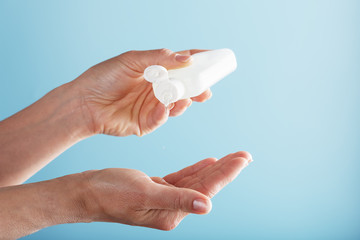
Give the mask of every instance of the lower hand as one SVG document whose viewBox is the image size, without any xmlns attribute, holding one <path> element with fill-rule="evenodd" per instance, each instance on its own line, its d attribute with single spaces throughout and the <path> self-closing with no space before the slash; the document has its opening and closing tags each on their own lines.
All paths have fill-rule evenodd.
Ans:
<svg viewBox="0 0 360 240">
<path fill-rule="evenodd" d="M 211 97 L 211 91 L 209 90 L 194 98 L 180 100 L 170 106 L 166 107 L 155 98 L 152 88 L 152 84 L 146 81 L 143 77 L 143 73 L 146 67 L 153 65 L 161 65 L 168 69 L 181 68 L 191 64 L 191 55 L 204 50 L 189 50 L 176 53 L 166 49 L 158 49 L 160 50 L 140 51 L 130 51 L 96 65 L 92 67 L 74 81 L 72 85 L 76 87 L 84 105 L 83 114 L 91 125 L 89 128 L 91 132 L 119 136 L 136 135 L 141 136 L 150 133 L 160 126 L 165 123 L 169 116 L 179 116 L 191 105 L 192 101 L 203 102 Z"/>
<path fill-rule="evenodd" d="M 149 177 L 140 171 L 128 169 L 118 169 L 118 168 L 84 172 L 86 178 L 88 183 L 88 189 L 85 202 L 86 210 L 92 221 L 104 221 L 149 227 L 164 230 L 170 230 L 176 227 L 185 216 L 190 213 L 199 214 L 207 214 L 211 209 L 211 203 L 210 199 L 225 186 L 233 180 L 248 163 L 252 161 L 250 154 L 246 152 L 238 152 L 229 155 L 217 161 L 215 158 L 208 158 L 197 163 L 178 172 L 170 174 L 163 178 L 157 177 Z"/>
<path fill-rule="evenodd" d="M 219 160 L 212 158 L 205 159 L 191 166 L 163 178 L 157 177 L 151 178 L 139 171 L 128 169 L 109 169 L 88 171 L 80 174 L 74 174 L 46 181 L 1 188 L 0 193 L 0 239 L 16 239 L 52 225 L 68 223 L 103 221 L 121 223 L 167 230 L 175 228 L 188 213 L 200 214 L 208 213 L 211 209 L 211 198 L 226 185 L 231 182 L 248 163 L 252 161 L 250 154 L 243 152 L 238 152 L 229 155 Z"/>
</svg>

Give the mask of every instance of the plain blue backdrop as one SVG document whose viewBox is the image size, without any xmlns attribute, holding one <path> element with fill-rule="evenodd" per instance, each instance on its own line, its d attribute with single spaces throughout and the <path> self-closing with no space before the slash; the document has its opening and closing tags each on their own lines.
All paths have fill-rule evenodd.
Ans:
<svg viewBox="0 0 360 240">
<path fill-rule="evenodd" d="M 4 119 L 27 106 L 55 87 L 72 80 L 92 65 L 131 49 L 169 48 L 175 51 L 193 48 L 215 49 L 224 47 L 233 49 L 238 59 L 238 70 L 213 87 L 213 98 L 204 104 L 194 103 L 183 116 L 171 119 L 154 133 L 140 138 L 134 136 L 124 138 L 97 136 L 84 140 L 65 152 L 27 182 L 34 182 L 91 169 L 118 167 L 139 169 L 151 176 L 163 176 L 207 157 L 221 157 L 231 152 L 245 149 L 253 154 L 254 161 L 238 178 L 213 199 L 213 211 L 205 216 L 189 216 L 174 230 L 169 232 L 109 223 L 71 224 L 49 227 L 24 239 L 170 239 L 360 239 L 360 148 L 360 1 L 229 1 L 225 0 L 217 1 L 103 1 L 0 1 L 0 118 Z"/>
</svg>

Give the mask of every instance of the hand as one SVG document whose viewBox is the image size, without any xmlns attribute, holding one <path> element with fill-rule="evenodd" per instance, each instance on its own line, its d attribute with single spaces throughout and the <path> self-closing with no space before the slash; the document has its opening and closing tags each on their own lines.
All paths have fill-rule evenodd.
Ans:
<svg viewBox="0 0 360 240">
<path fill-rule="evenodd" d="M 78 174 L 69 175 L 47 181 L 0 188 L 0 239 L 16 239 L 50 226 L 68 223 L 102 221 L 115 222 L 167 230 L 175 228 L 188 213 L 203 214 L 208 213 L 211 209 L 210 199 L 227 184 L 231 182 L 248 163 L 252 161 L 251 155 L 245 152 L 238 152 L 229 155 L 217 161 L 213 157 L 203 160 L 191 166 L 163 178 L 157 177 L 151 178 L 139 171 L 128 169 L 107 169 L 98 171 L 94 170 Z"/>
<path fill-rule="evenodd" d="M 74 82 L 78 89 L 85 105 L 84 116 L 90 119 L 92 132 L 119 136 L 136 135 L 141 136 L 149 133 L 153 131 L 158 127 L 165 123 L 169 116 L 179 116 L 191 105 L 192 101 L 203 102 L 211 97 L 211 91 L 208 90 L 196 97 L 189 99 L 180 100 L 170 106 L 166 107 L 156 99 L 153 92 L 151 83 L 144 80 L 143 75 L 145 68 L 151 65 L 161 65 L 168 69 L 180 68 L 191 64 L 191 55 L 204 50 L 189 50 L 175 53 L 167 49 L 159 49 L 161 50 L 139 51 L 130 51 L 96 65 L 89 69 L 77 79 Z"/>
<path fill-rule="evenodd" d="M 154 97 L 151 84 L 144 80 L 143 72 L 146 67 L 153 64 L 160 64 L 169 69 L 183 67 L 191 64 L 191 55 L 202 50 L 191 50 L 174 53 L 169 50 L 153 50 L 151 51 L 131 51 L 94 66 L 73 81 L 56 88 L 28 107 L 8 118 L 0 122 L 0 186 L 6 186 L 15 185 L 23 182 L 75 143 L 93 135 L 99 133 L 121 136 L 134 134 L 141 136 L 154 130 L 166 121 L 169 116 L 177 116 L 183 113 L 193 100 L 201 102 L 211 97 L 211 91 L 207 90 L 199 96 L 191 99 L 181 100 L 167 108 Z"/>
<path fill-rule="evenodd" d="M 208 158 L 197 163 L 178 172 L 170 174 L 163 178 L 157 177 L 150 178 L 145 174 L 137 170 L 125 169 L 108 169 L 97 171 L 84 172 L 84 175 L 88 182 L 88 193 L 84 199 L 88 214 L 93 221 L 107 221 L 149 227 L 164 230 L 170 230 L 176 227 L 185 216 L 190 213 L 201 214 L 208 213 L 211 209 L 211 203 L 209 198 L 211 198 L 238 175 L 240 171 L 252 161 L 251 155 L 246 152 L 239 152 L 228 155 L 218 161 L 214 158 Z"/>
</svg>

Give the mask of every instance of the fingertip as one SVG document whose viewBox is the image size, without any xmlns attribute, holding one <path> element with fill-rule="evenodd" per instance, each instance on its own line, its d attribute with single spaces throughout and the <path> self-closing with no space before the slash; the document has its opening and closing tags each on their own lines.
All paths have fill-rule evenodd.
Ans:
<svg viewBox="0 0 360 240">
<path fill-rule="evenodd" d="M 187 63 L 192 61 L 192 59 L 193 59 L 191 55 L 187 55 L 177 54 L 175 56 L 176 61 L 183 63 Z"/>
<path fill-rule="evenodd" d="M 230 164 L 232 165 L 234 169 L 239 169 L 241 170 L 248 166 L 249 162 L 247 159 L 240 157 L 236 157 L 230 160 L 231 162 Z"/>
<path fill-rule="evenodd" d="M 253 160 L 252 156 L 249 152 L 245 151 L 237 151 L 239 152 L 232 153 L 231 156 L 236 157 L 240 157 L 245 158 L 248 162 L 252 162 Z"/>
<path fill-rule="evenodd" d="M 171 110 L 169 115 L 170 117 L 174 117 L 179 116 L 185 112 L 188 106 L 189 107 L 191 105 L 192 101 L 191 99 L 183 99 L 176 102 L 175 105 Z"/>
<path fill-rule="evenodd" d="M 187 55 L 191 55 L 202 52 L 209 51 L 211 50 L 207 49 L 191 49 L 189 50 L 184 50 L 176 52 L 179 54 Z"/>
<path fill-rule="evenodd" d="M 208 198 L 199 198 L 194 200 L 192 205 L 193 211 L 193 213 L 198 214 L 206 214 L 210 212 L 212 208 L 212 203 L 210 199 Z"/>
<path fill-rule="evenodd" d="M 209 89 L 208 89 L 199 95 L 191 98 L 193 101 L 200 102 L 204 102 L 208 100 L 212 97 L 212 91 Z"/>
<path fill-rule="evenodd" d="M 168 118 L 169 112 L 170 111 L 165 105 L 160 102 L 158 102 L 153 110 L 151 118 L 151 122 L 149 122 L 149 126 L 158 126 L 166 122 Z"/>
<path fill-rule="evenodd" d="M 170 111 L 174 108 L 175 104 L 176 103 L 171 103 L 167 106 L 167 110 Z"/>
<path fill-rule="evenodd" d="M 189 99 L 187 107 L 190 107 L 191 106 L 193 101 L 191 100 L 193 99 Z"/>
<path fill-rule="evenodd" d="M 213 94 L 211 90 L 209 90 L 209 95 L 207 100 L 211 99 L 213 95 Z"/>
</svg>

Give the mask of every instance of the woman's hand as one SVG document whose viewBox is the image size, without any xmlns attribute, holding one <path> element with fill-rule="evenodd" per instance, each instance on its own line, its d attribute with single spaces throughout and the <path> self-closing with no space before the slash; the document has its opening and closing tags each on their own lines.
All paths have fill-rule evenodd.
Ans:
<svg viewBox="0 0 360 240">
<path fill-rule="evenodd" d="M 196 97 L 189 99 L 180 100 L 170 106 L 166 107 L 156 99 L 153 92 L 151 83 L 144 80 L 143 75 L 145 68 L 151 65 L 161 65 L 168 69 L 180 68 L 191 64 L 192 59 L 191 55 L 204 50 L 189 50 L 176 53 L 166 49 L 158 49 L 160 50 L 138 51 L 130 51 L 96 65 L 89 69 L 73 82 L 80 94 L 86 107 L 84 109 L 84 116 L 90 120 L 91 124 L 90 128 L 92 132 L 118 136 L 136 135 L 141 136 L 151 132 L 166 122 L 168 116 L 176 116 L 180 115 L 191 105 L 192 101 L 203 102 L 211 97 L 211 91 L 208 90 Z"/>
<path fill-rule="evenodd" d="M 92 67 L 76 79 L 53 90 L 39 100 L 23 110 L 0 122 L 0 186 L 7 186 L 22 183 L 64 151 L 77 142 L 98 133 L 120 136 L 135 135 L 141 136 L 154 130 L 166 121 L 169 116 L 177 116 L 183 113 L 193 100 L 201 102 L 207 100 L 212 95 L 209 89 L 198 97 L 181 100 L 167 108 L 155 98 L 152 89 L 152 85 L 143 79 L 143 71 L 148 65 L 159 64 L 169 69 L 183 67 L 191 64 L 191 55 L 202 50 L 191 50 L 174 53 L 169 50 L 163 49 L 162 50 L 140 51 L 130 51 Z"/>
<path fill-rule="evenodd" d="M 217 161 L 215 158 L 209 158 L 201 161 L 192 166 L 186 168 L 163 178 L 157 177 L 149 177 L 140 171 L 128 169 L 107 169 L 96 171 L 91 171 L 83 173 L 88 183 L 88 189 L 87 193 L 83 199 L 87 214 L 92 221 L 105 221 L 149 227 L 164 230 L 170 230 L 176 227 L 185 216 L 190 213 L 201 214 L 209 213 L 211 206 L 210 199 L 235 178 L 240 172 L 245 167 L 252 161 L 251 155 L 246 152 L 238 152 L 229 155 Z"/>
<path fill-rule="evenodd" d="M 53 225 L 69 223 L 103 221 L 120 223 L 155 228 L 163 230 L 170 230 L 176 227 L 188 213 L 201 214 L 208 213 L 211 209 L 211 203 L 210 199 L 235 178 L 243 168 L 247 166 L 252 160 L 251 155 L 246 152 L 238 152 L 229 155 L 219 160 L 212 158 L 205 159 L 193 165 L 163 178 L 157 177 L 149 177 L 140 171 L 128 169 L 115 169 L 93 170 L 78 174 L 74 174 L 46 181 L 9 187 L 0 188 L 0 239 L 16 239 Z"/>
</svg>

